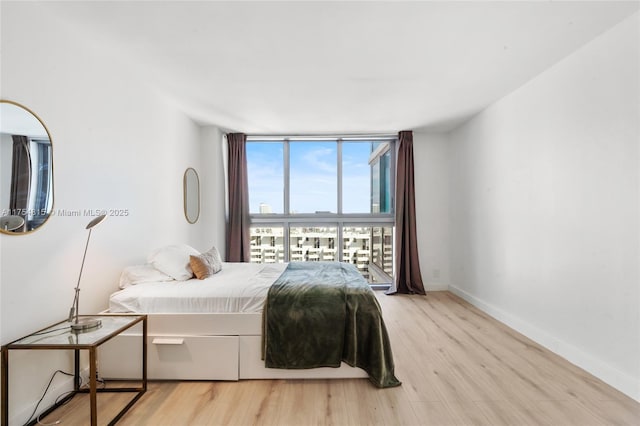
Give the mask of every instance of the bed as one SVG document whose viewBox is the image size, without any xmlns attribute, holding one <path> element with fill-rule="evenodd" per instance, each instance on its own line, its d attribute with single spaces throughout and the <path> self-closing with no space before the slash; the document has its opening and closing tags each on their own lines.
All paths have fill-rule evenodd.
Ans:
<svg viewBox="0 0 640 426">
<path fill-rule="evenodd" d="M 131 285 L 121 283 L 123 289 L 111 295 L 108 313 L 130 312 L 148 314 L 148 375 L 150 379 L 203 380 L 358 378 L 368 377 L 377 387 L 391 387 L 401 384 L 394 376 L 391 350 L 377 300 L 366 282 L 352 265 L 335 262 L 303 262 L 287 264 L 220 263 L 218 272 L 202 279 L 175 280 L 169 274 L 151 276 Z M 135 331 L 105 344 L 99 356 L 99 372 L 103 378 L 132 378 L 139 374 L 140 344 L 141 331 Z M 324 350 L 328 345 L 333 345 L 331 351 Z"/>
</svg>

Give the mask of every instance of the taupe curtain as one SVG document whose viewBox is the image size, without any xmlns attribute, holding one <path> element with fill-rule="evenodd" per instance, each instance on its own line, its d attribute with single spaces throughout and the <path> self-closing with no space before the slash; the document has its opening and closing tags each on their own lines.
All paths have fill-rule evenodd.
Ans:
<svg viewBox="0 0 640 426">
<path fill-rule="evenodd" d="M 229 215 L 227 227 L 226 262 L 250 262 L 250 232 L 248 182 L 246 152 L 246 135 L 241 133 L 227 134 L 228 150 L 228 183 Z"/>
<path fill-rule="evenodd" d="M 395 255 L 396 273 L 394 282 L 388 293 L 425 294 L 419 263 L 416 227 L 415 198 L 413 143 L 413 135 L 411 131 L 401 131 L 399 135 L 399 143 L 397 159 L 396 196 L 395 214 L 396 218 Z"/>
<path fill-rule="evenodd" d="M 25 220 L 25 224 L 20 230 L 26 230 L 26 225 L 27 213 L 31 183 L 31 176 L 32 172 L 28 137 L 19 135 L 12 135 L 13 145 L 11 184 L 9 199 L 9 207 L 12 215 L 20 216 Z"/>
</svg>

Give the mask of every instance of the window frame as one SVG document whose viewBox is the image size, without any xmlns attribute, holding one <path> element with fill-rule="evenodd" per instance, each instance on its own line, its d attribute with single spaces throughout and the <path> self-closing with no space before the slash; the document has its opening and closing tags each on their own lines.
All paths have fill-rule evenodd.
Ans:
<svg viewBox="0 0 640 426">
<path fill-rule="evenodd" d="M 284 262 L 290 262 L 290 228 L 302 226 L 328 226 L 337 227 L 335 246 L 339 247 L 337 260 L 343 262 L 343 227 L 371 227 L 390 226 L 395 230 L 395 184 L 397 136 L 338 137 L 301 136 L 289 137 L 248 136 L 246 143 L 264 143 L 283 142 L 283 212 L 290 212 L 290 142 L 298 143 L 307 141 L 314 142 L 324 141 L 337 143 L 337 212 L 299 213 L 249 213 L 251 227 L 283 227 Z M 372 151 L 368 164 L 379 158 L 387 152 L 390 152 L 390 186 L 391 190 L 390 213 L 342 213 L 343 177 L 343 165 L 342 146 L 343 142 L 359 142 L 363 143 L 380 142 L 385 142 Z"/>
</svg>

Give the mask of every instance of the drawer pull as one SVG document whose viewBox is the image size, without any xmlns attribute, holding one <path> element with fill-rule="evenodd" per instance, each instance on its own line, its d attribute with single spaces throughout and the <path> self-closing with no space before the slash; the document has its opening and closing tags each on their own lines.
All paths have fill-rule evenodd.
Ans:
<svg viewBox="0 0 640 426">
<path fill-rule="evenodd" d="M 152 344 L 159 345 L 181 345 L 185 342 L 183 338 L 155 338 L 152 340 Z"/>
</svg>

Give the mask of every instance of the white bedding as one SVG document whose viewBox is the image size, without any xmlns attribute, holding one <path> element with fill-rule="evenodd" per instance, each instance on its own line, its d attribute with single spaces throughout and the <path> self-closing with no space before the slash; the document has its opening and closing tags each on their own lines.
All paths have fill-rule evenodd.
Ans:
<svg viewBox="0 0 640 426">
<path fill-rule="evenodd" d="M 269 288 L 282 273 L 288 264 L 223 263 L 221 271 L 204 280 L 192 279 L 185 281 L 146 282 L 128 287 L 111 295 L 109 303 L 109 311 L 115 313 L 127 312 L 146 313 L 261 313 Z"/>
</svg>

